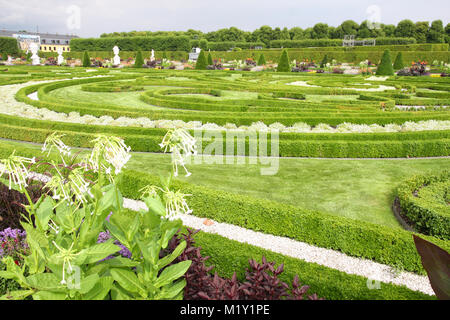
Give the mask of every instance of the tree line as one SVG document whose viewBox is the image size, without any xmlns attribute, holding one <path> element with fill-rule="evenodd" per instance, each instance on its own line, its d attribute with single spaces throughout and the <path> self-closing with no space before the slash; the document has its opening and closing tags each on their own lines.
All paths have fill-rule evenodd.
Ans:
<svg viewBox="0 0 450 320">
<path fill-rule="evenodd" d="M 226 41 L 243 42 L 262 42 L 268 46 L 270 41 L 277 40 L 331 39 L 341 39 L 346 35 L 353 35 L 357 38 L 398 37 L 415 38 L 418 43 L 450 43 L 450 22 L 444 27 L 442 20 L 436 20 L 431 22 L 425 21 L 420 21 L 415 23 L 410 20 L 406 19 L 401 21 L 397 25 L 389 24 L 380 24 L 378 28 L 373 28 L 370 22 L 364 21 L 360 24 L 352 20 L 347 20 L 337 27 L 330 26 L 325 23 L 317 23 L 312 27 L 306 28 L 294 27 L 289 29 L 285 27 L 282 29 L 278 27 L 274 28 L 266 25 L 259 28 L 253 31 L 247 31 L 241 30 L 235 27 L 226 28 L 215 31 L 205 33 L 199 30 L 188 29 L 187 31 L 140 31 L 122 32 L 104 33 L 99 37 L 125 37 L 148 36 L 187 36 L 193 40 L 199 40 L 204 39 L 210 42 L 222 42 Z"/>
</svg>

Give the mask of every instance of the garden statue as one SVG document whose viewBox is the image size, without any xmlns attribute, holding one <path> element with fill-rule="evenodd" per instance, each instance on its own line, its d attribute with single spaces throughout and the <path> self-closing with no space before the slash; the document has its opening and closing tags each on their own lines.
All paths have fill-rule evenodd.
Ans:
<svg viewBox="0 0 450 320">
<path fill-rule="evenodd" d="M 151 56 L 150 60 L 153 61 L 155 60 L 154 52 L 153 48 L 151 52 Z"/>
<path fill-rule="evenodd" d="M 119 53 L 120 49 L 116 46 L 114 46 L 113 50 L 115 57 L 114 55 L 113 61 L 113 65 L 116 66 L 120 65 L 120 60 Z"/>
<path fill-rule="evenodd" d="M 31 58 L 32 62 L 32 65 L 40 65 L 40 59 L 38 55 L 37 54 L 38 50 L 38 46 L 37 43 L 34 42 L 30 44 L 30 50 L 32 54 Z"/>
<path fill-rule="evenodd" d="M 57 62 L 58 65 L 62 65 L 64 62 L 64 58 L 62 54 L 63 52 L 62 47 L 58 47 L 57 52 L 58 53 Z"/>
<path fill-rule="evenodd" d="M 7 65 L 12 65 L 13 64 L 12 61 L 12 57 L 9 55 L 8 54 Z"/>
</svg>

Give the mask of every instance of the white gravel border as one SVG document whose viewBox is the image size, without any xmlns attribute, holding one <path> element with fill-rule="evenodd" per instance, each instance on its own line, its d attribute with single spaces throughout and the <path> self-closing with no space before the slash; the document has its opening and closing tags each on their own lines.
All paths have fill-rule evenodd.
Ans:
<svg viewBox="0 0 450 320">
<path fill-rule="evenodd" d="M 205 219 L 190 215 L 181 215 L 180 218 L 185 226 L 225 237 L 229 239 L 248 244 L 311 263 L 315 263 L 350 274 L 358 275 L 363 277 L 368 278 L 368 286 L 374 281 L 405 286 L 412 290 L 422 292 L 429 295 L 434 295 L 428 277 L 419 275 L 409 272 L 401 272 L 397 273 L 392 267 L 368 260 L 348 256 L 340 252 L 334 250 L 317 247 L 291 239 L 262 233 L 225 223 L 221 223 L 210 220 L 213 224 L 209 226 L 204 224 Z M 134 211 L 143 210 L 147 209 L 144 202 L 130 199 L 124 199 L 124 207 Z"/>
</svg>

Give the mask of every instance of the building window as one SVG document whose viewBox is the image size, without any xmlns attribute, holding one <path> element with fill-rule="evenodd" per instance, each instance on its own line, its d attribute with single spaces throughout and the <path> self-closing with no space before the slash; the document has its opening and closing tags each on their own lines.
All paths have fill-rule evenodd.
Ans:
<svg viewBox="0 0 450 320">
<path fill-rule="evenodd" d="M 60 42 L 60 40 L 55 41 L 57 42 L 58 45 Z"/>
<path fill-rule="evenodd" d="M 45 44 L 46 42 L 45 38 L 44 40 L 43 38 L 42 43 Z"/>
<path fill-rule="evenodd" d="M 55 40 L 51 40 L 51 43 L 54 44 L 55 42 Z"/>
<path fill-rule="evenodd" d="M 55 52 L 56 51 L 56 47 L 54 47 Z"/>
<path fill-rule="evenodd" d="M 44 50 L 47 50 L 47 48 L 48 47 L 44 46 Z"/>
<path fill-rule="evenodd" d="M 64 42 L 67 44 L 69 44 L 69 41 L 67 40 Z"/>
<path fill-rule="evenodd" d="M 70 51 L 70 48 L 68 48 L 68 51 Z"/>
<path fill-rule="evenodd" d="M 65 51 L 65 49 L 67 48 L 63 47 L 63 51 Z"/>
</svg>

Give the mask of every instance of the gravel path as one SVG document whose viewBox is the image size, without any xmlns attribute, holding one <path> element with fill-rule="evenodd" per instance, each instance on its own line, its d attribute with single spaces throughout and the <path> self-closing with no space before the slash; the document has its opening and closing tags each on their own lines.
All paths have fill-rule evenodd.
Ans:
<svg viewBox="0 0 450 320">
<path fill-rule="evenodd" d="M 357 275 L 368 278 L 368 284 L 370 280 L 399 285 L 403 285 L 414 291 L 419 291 L 431 295 L 435 295 L 427 277 L 408 272 L 396 272 L 392 267 L 368 260 L 348 256 L 340 252 L 329 249 L 321 248 L 287 238 L 257 232 L 233 225 L 209 220 L 213 225 L 204 225 L 205 219 L 189 215 L 181 215 L 180 217 L 184 225 L 188 227 L 201 230 L 205 232 L 219 235 L 239 242 L 248 244 L 308 262 L 315 263 L 350 274 Z M 138 201 L 129 199 L 124 199 L 124 207 L 136 211 L 142 209 L 146 210 L 146 206 L 142 201 Z"/>
</svg>

